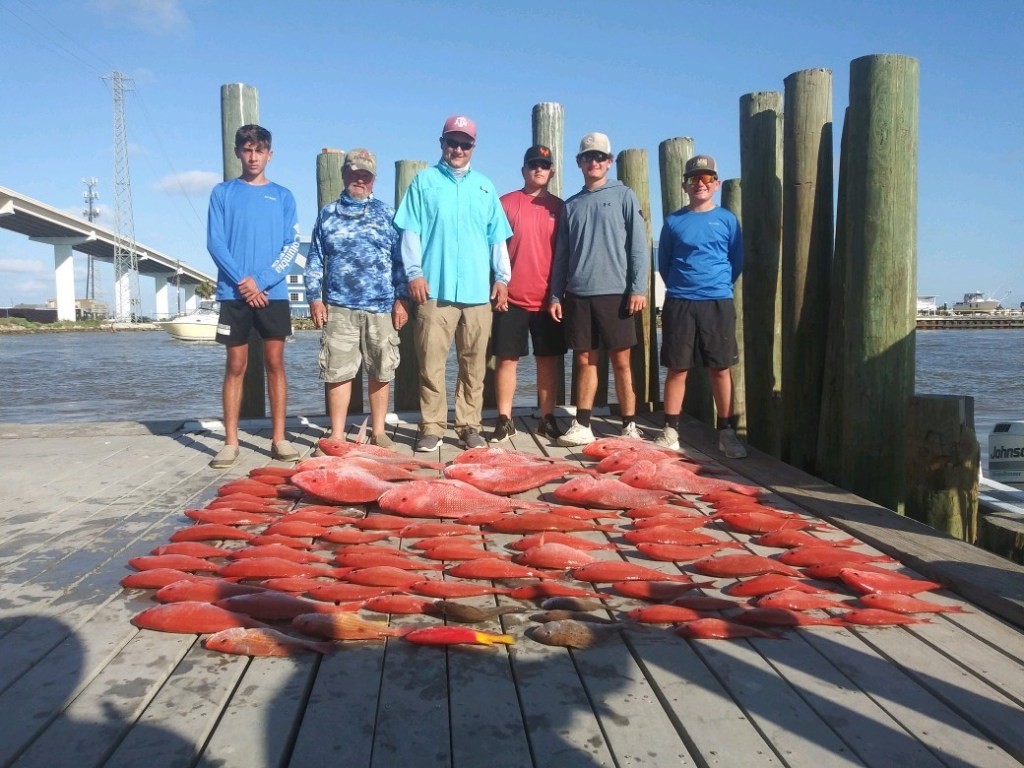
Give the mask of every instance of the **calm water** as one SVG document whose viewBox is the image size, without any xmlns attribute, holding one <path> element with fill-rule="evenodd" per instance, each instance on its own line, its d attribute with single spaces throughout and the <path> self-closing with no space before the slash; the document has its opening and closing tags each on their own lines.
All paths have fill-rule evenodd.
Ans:
<svg viewBox="0 0 1024 768">
<path fill-rule="evenodd" d="M 219 417 L 224 352 L 220 345 L 177 342 L 160 331 L 145 332 L 0 335 L 0 376 L 4 395 L 0 400 L 0 423 L 48 423 L 70 421 L 182 419 Z M 975 397 L 976 430 L 984 447 L 993 424 L 998 420 L 1024 419 L 1024 330 L 1002 329 L 994 330 L 931 330 L 917 333 L 917 393 L 960 394 Z M 322 387 L 317 381 L 318 331 L 299 331 L 285 349 L 289 379 L 289 414 L 318 415 L 324 412 Z M 532 406 L 535 400 L 533 360 L 525 357 L 520 363 L 520 380 L 515 405 Z"/>
</svg>

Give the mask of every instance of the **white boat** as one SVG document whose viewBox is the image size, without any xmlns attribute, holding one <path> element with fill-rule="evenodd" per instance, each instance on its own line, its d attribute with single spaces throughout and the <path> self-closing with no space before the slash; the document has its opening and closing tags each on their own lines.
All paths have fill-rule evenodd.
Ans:
<svg viewBox="0 0 1024 768">
<path fill-rule="evenodd" d="M 190 312 L 179 315 L 169 320 L 156 323 L 174 338 L 183 341 L 214 341 L 216 337 L 219 315 L 219 305 L 215 302 L 202 302 L 199 307 Z"/>
<path fill-rule="evenodd" d="M 991 297 L 980 291 L 964 293 L 963 301 L 954 303 L 951 308 L 952 311 L 958 313 L 983 313 L 995 311 L 1001 308 L 1001 301 Z"/>
</svg>

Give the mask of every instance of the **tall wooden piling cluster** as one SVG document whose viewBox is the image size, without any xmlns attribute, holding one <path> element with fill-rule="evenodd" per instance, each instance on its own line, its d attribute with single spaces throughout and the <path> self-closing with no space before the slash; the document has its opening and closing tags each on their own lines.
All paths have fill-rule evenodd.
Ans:
<svg viewBox="0 0 1024 768">
<path fill-rule="evenodd" d="M 241 164 L 234 151 L 234 142 L 236 131 L 244 125 L 259 124 L 258 92 L 255 87 L 240 83 L 221 85 L 221 113 L 223 172 L 225 181 L 239 177 L 242 171 Z M 244 418 L 262 418 L 266 416 L 266 406 L 263 339 L 255 338 L 248 342 L 248 361 L 244 378 L 240 414 Z"/>
</svg>

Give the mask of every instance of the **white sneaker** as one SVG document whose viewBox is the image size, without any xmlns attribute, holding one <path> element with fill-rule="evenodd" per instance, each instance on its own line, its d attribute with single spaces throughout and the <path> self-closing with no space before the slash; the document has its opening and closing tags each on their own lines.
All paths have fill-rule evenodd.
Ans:
<svg viewBox="0 0 1024 768">
<path fill-rule="evenodd" d="M 643 435 L 639 430 L 634 422 L 628 422 L 622 429 L 620 437 L 634 439 L 643 439 Z"/>
<path fill-rule="evenodd" d="M 674 427 L 666 426 L 660 436 L 653 441 L 656 446 L 675 450 L 679 449 L 678 431 Z"/>
<path fill-rule="evenodd" d="M 574 420 L 566 433 L 556 439 L 555 443 L 560 446 L 566 447 L 570 447 L 586 445 L 595 441 L 595 437 L 591 428 L 582 426 L 578 421 Z"/>
<path fill-rule="evenodd" d="M 740 441 L 734 429 L 730 428 L 719 430 L 718 448 L 726 457 L 735 459 L 739 458 L 743 458 L 747 456 L 747 452 L 744 446 Z"/>
</svg>

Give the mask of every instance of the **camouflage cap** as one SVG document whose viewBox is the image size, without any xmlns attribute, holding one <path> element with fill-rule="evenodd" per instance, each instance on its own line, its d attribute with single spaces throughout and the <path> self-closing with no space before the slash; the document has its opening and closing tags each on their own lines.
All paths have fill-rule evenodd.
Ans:
<svg viewBox="0 0 1024 768">
<path fill-rule="evenodd" d="M 344 167 L 354 170 L 364 170 L 376 176 L 376 158 L 374 154 L 368 150 L 363 148 L 356 148 L 347 153 L 344 160 Z"/>
<path fill-rule="evenodd" d="M 708 155 L 696 155 L 685 162 L 684 177 L 696 173 L 712 173 L 717 175 L 716 163 L 713 157 Z"/>
</svg>

